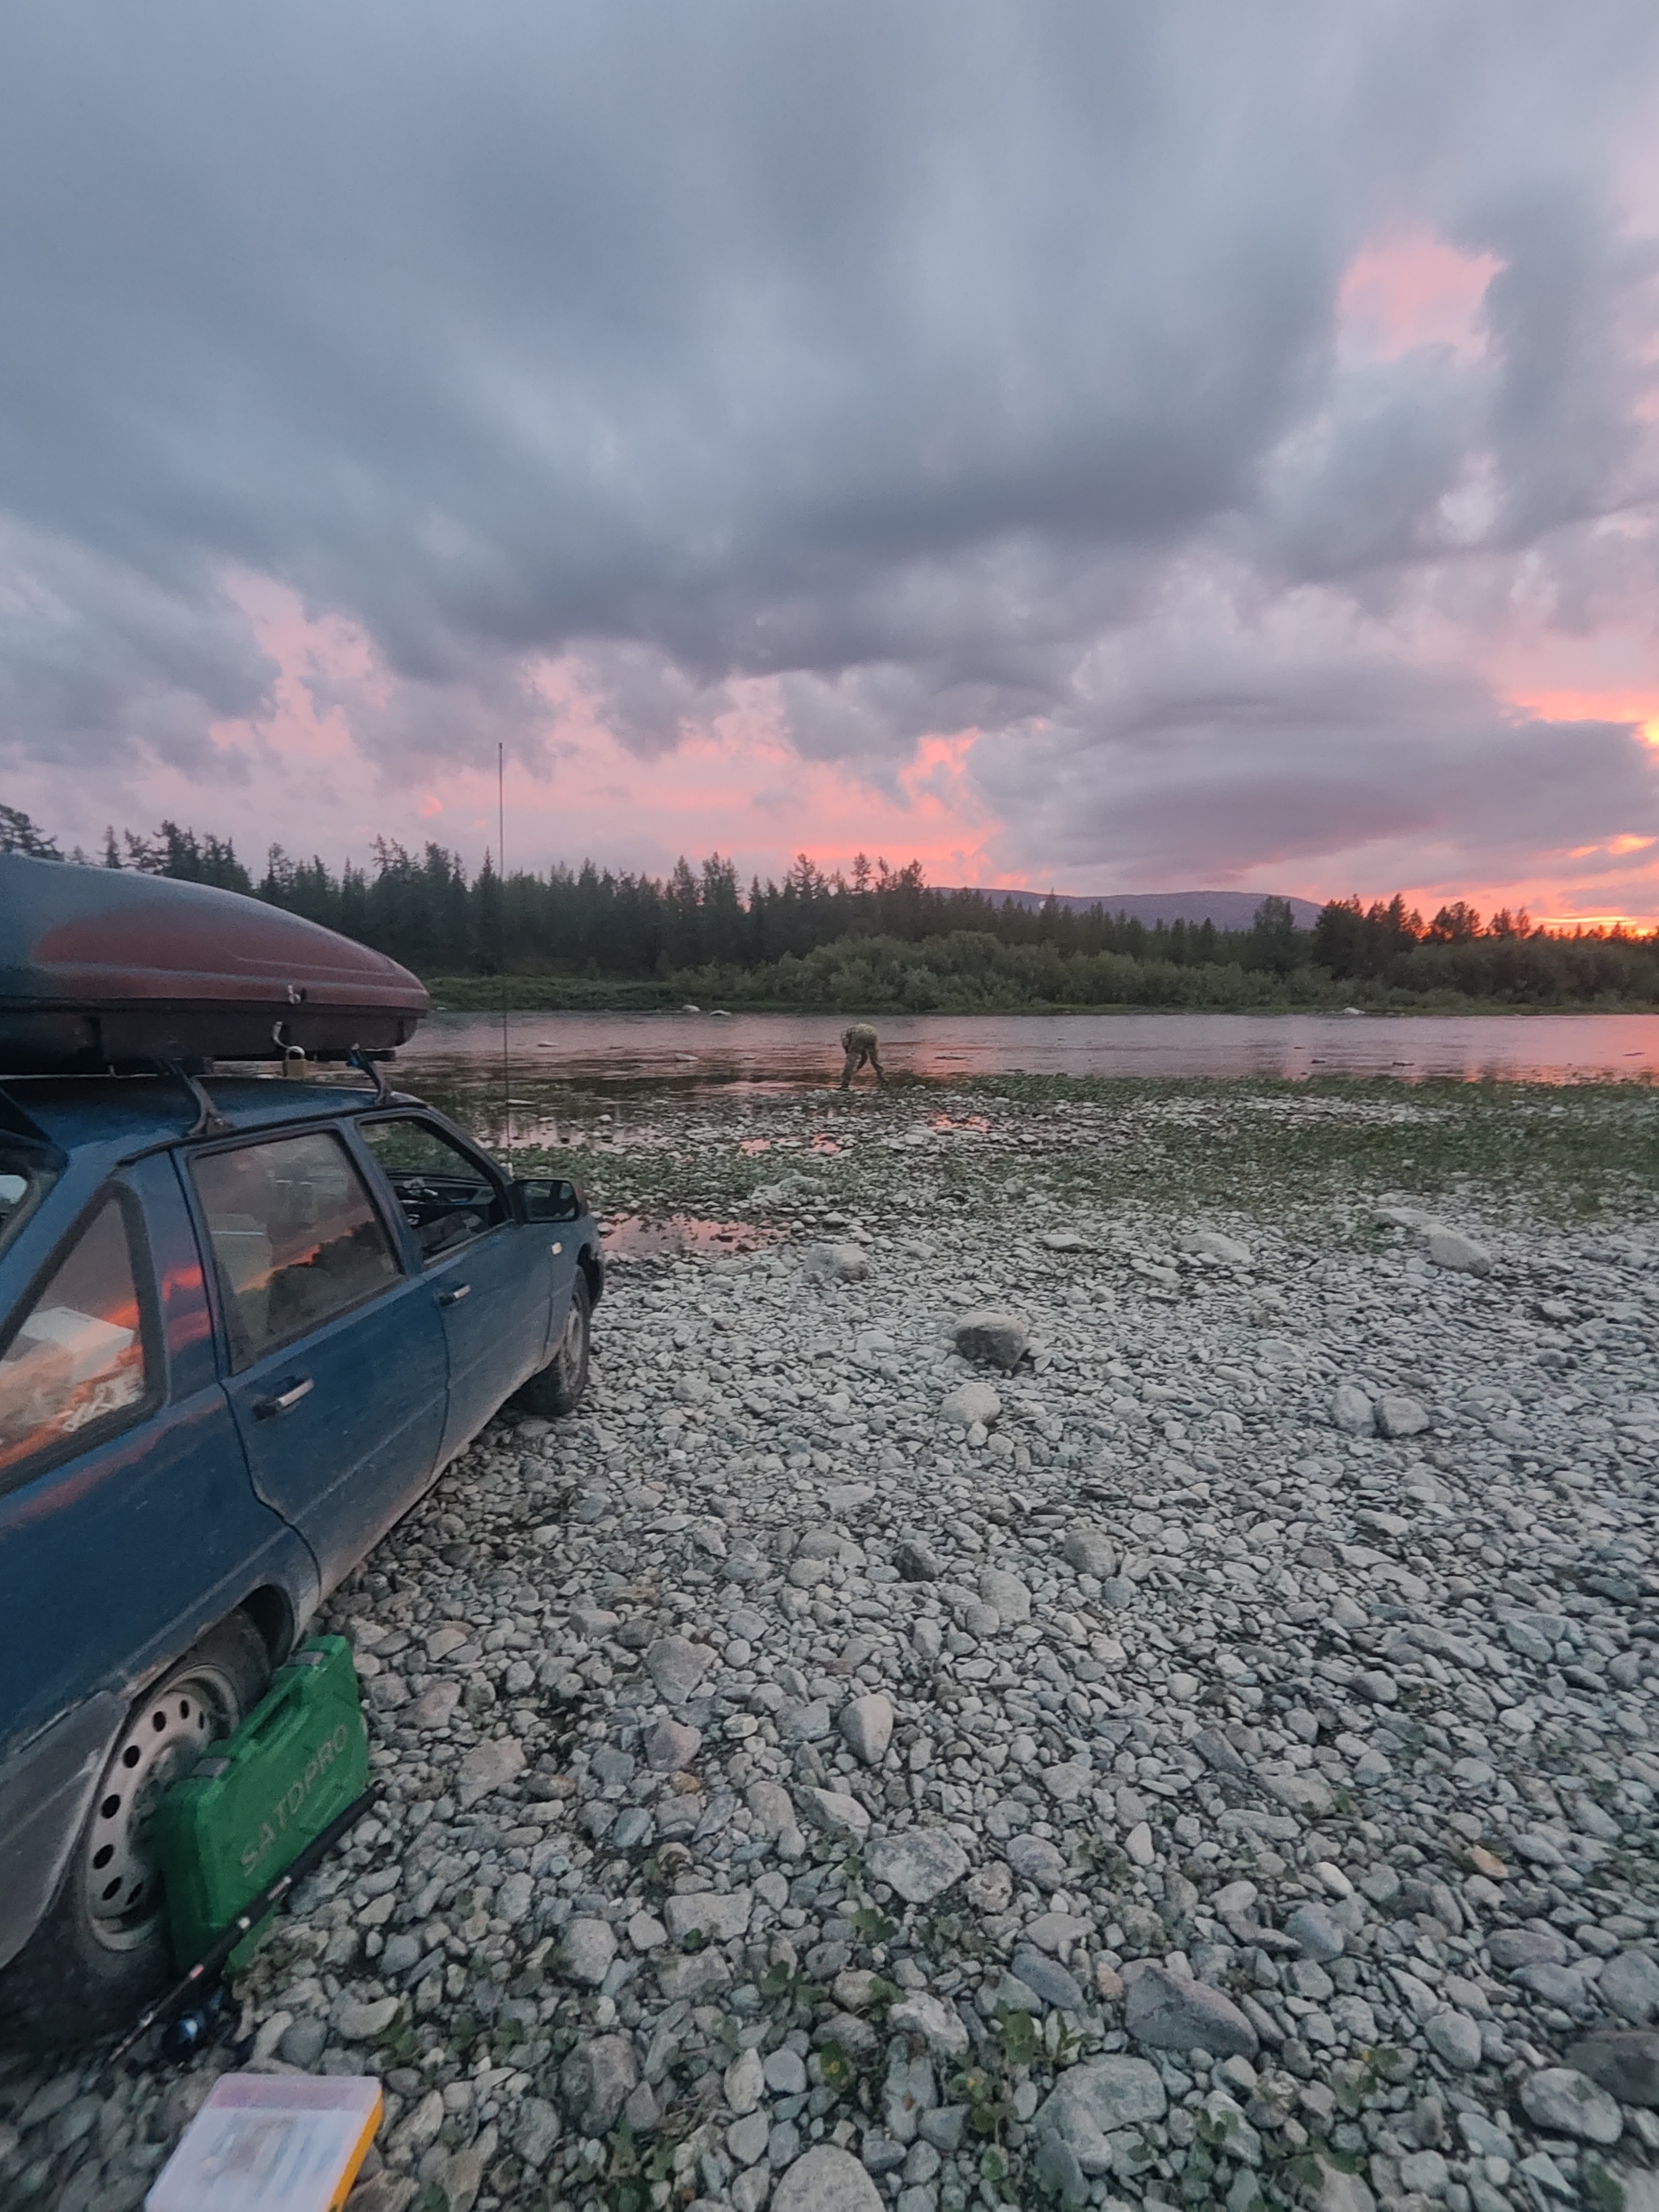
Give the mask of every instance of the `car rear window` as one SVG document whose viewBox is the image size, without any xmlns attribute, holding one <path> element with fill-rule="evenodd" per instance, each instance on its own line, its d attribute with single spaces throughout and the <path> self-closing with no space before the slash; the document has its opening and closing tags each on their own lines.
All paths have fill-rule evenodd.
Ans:
<svg viewBox="0 0 1659 2212">
<path fill-rule="evenodd" d="M 0 1359 L 0 1488 L 8 1487 L 34 1463 L 110 1433 L 137 1416 L 151 1394 L 135 1255 L 124 1206 L 112 1195 L 76 1236 L 21 1322 Z"/>
</svg>

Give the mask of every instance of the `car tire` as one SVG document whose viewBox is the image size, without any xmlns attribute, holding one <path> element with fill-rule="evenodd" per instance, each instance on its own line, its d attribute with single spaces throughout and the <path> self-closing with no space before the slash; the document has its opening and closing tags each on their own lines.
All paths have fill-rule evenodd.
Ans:
<svg viewBox="0 0 1659 2212">
<path fill-rule="evenodd" d="M 515 1402 L 524 1410 L 545 1417 L 560 1417 L 574 1412 L 586 1393 L 589 1369 L 592 1302 L 585 1273 L 579 1268 L 574 1278 L 570 1304 L 556 1350 L 550 1362 L 521 1388 Z"/>
<path fill-rule="evenodd" d="M 158 1795 L 189 1771 L 204 1746 L 232 1733 L 264 1696 L 272 1674 L 270 1653 L 253 1624 L 240 1612 L 229 1616 L 167 1672 L 132 1708 L 116 1743 L 50 1911 L 0 1982 L 0 2027 L 8 2040 L 34 2047 L 78 2043 L 129 2026 L 143 2003 L 164 1986 L 174 1971 L 161 1880 L 143 1846 L 142 1830 Z"/>
</svg>

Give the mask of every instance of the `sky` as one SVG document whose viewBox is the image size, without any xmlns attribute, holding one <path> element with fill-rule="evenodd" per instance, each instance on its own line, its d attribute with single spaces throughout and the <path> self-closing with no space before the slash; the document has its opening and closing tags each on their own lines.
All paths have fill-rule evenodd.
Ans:
<svg viewBox="0 0 1659 2212">
<path fill-rule="evenodd" d="M 1650 0 L 841 0 L 820 9 L 752 0 L 295 0 L 260 9 L 205 0 L 93 0 L 0 15 L 0 789 L 70 843 L 170 816 L 264 851 L 367 860 L 374 837 L 495 848 L 500 747 L 509 866 L 597 860 L 653 872 L 718 848 L 749 872 L 918 856 L 930 878 L 1105 893 L 1202 886 L 1528 904 L 1540 918 L 1659 920 L 1659 15 Z"/>
</svg>

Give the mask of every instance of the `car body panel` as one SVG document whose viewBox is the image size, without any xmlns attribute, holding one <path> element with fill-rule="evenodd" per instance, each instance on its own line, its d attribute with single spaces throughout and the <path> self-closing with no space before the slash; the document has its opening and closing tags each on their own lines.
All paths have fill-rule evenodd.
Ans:
<svg viewBox="0 0 1659 2212">
<path fill-rule="evenodd" d="M 49 1898 L 133 1696 L 257 1588 L 280 1589 L 295 1620 L 314 1607 L 320 1585 L 310 1553 L 290 1525 L 255 1496 L 220 1378 L 193 1231 L 169 1159 L 154 1155 L 89 1190 L 72 1164 L 0 1267 L 0 1292 L 9 1312 L 27 1300 L 106 1191 L 125 1191 L 142 1213 L 159 1310 L 162 1401 L 124 1430 L 0 1492 L 0 1965 L 11 1955 L 34 1923 L 21 1900 Z"/>
<path fill-rule="evenodd" d="M 369 1184 L 403 1272 L 383 1291 L 264 1355 L 240 1372 L 229 1372 L 223 1311 L 217 1312 L 224 1389 L 256 1493 L 306 1539 L 324 1590 L 331 1589 L 424 1490 L 439 1467 L 447 1396 L 445 1333 L 429 1289 L 409 1267 L 399 1220 Z M 211 1249 L 193 1162 L 238 1148 L 234 1139 L 173 1156 L 190 1199 L 201 1249 Z M 219 1310 L 222 1292 L 210 1276 L 212 1303 Z M 252 1134 L 254 1144 L 283 1133 L 263 1130 Z"/>
<path fill-rule="evenodd" d="M 399 1207 L 392 1173 L 360 1131 L 359 1157 L 398 1217 L 406 1261 L 428 1289 L 446 1341 L 448 1400 L 440 1459 L 445 1464 L 464 1450 L 507 1395 L 541 1368 L 548 1355 L 553 1304 L 553 1269 L 546 1227 L 520 1220 L 512 1205 L 507 1180 L 498 1167 L 443 1118 L 425 1110 L 372 1116 L 375 1130 L 401 1122 L 436 1132 L 459 1147 L 492 1191 L 505 1218 L 481 1235 L 424 1261 L 416 1237 Z"/>
<path fill-rule="evenodd" d="M 445 1463 L 463 1452 L 502 1402 L 497 1379 L 505 1373 L 513 1376 L 506 1395 L 516 1389 L 544 1364 L 550 1317 L 551 1275 L 544 1237 L 533 1228 L 509 1220 L 432 1266 L 424 1279 L 435 1301 L 441 1301 L 441 1320 L 447 1352 L 448 1403 L 441 1455 Z"/>
<path fill-rule="evenodd" d="M 270 1353 L 224 1386 L 257 1493 L 303 1536 L 314 1558 L 323 1589 L 331 1589 L 425 1489 L 437 1469 L 447 1401 L 444 1331 L 426 1285 L 405 1278 L 390 1293 L 337 1316 L 311 1334 Z M 302 1389 L 307 1395 L 280 1413 L 264 1410 Z"/>
<path fill-rule="evenodd" d="M 155 1671 L 228 1609 L 221 1593 L 233 1587 L 268 1549 L 291 1550 L 291 1525 L 254 1495 L 219 1375 L 191 1357 L 191 1283 L 165 1262 L 194 1241 L 168 1161 L 154 1158 L 102 1187 L 128 1191 L 143 1207 L 149 1256 L 171 1272 L 169 1324 L 182 1358 L 164 1344 L 160 1406 L 77 1455 L 46 1466 L 0 1496 L 0 1750 L 29 1738 L 70 1707 L 89 1685 L 125 1687 Z M 88 1209 L 65 1225 L 71 1237 Z"/>
</svg>

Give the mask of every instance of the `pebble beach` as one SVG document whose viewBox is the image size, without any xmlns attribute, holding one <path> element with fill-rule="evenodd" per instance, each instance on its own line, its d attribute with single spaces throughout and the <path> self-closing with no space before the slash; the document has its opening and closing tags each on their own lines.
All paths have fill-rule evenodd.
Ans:
<svg viewBox="0 0 1659 2212">
<path fill-rule="evenodd" d="M 1507 1159 L 1536 1158 L 1535 1178 L 1438 1162 L 1431 1107 L 1407 1093 L 1051 1086 L 668 1104 L 572 1120 L 567 1156 L 610 1212 L 666 1224 L 611 1258 L 586 1405 L 564 1423 L 501 1414 L 314 1624 L 352 1639 L 368 1711 L 380 1803 L 281 1917 L 192 2058 L 0 2057 L 0 2202 L 47 2212 L 133 2212 L 210 2082 L 228 2066 L 380 2074 L 387 2114 L 350 2212 L 640 2212 L 668 2206 L 750 2212 L 964 2212 L 967 2206 L 1411 2208 L 1659 2208 L 1659 1217 L 1650 1182 L 1619 1172 L 1620 1115 L 1645 1130 L 1650 1093 L 1529 1100 Z M 1559 1160 L 1560 1113 L 1610 1116 L 1601 1196 Z M 1273 1164 L 1275 1118 L 1319 1141 Z"/>
</svg>

